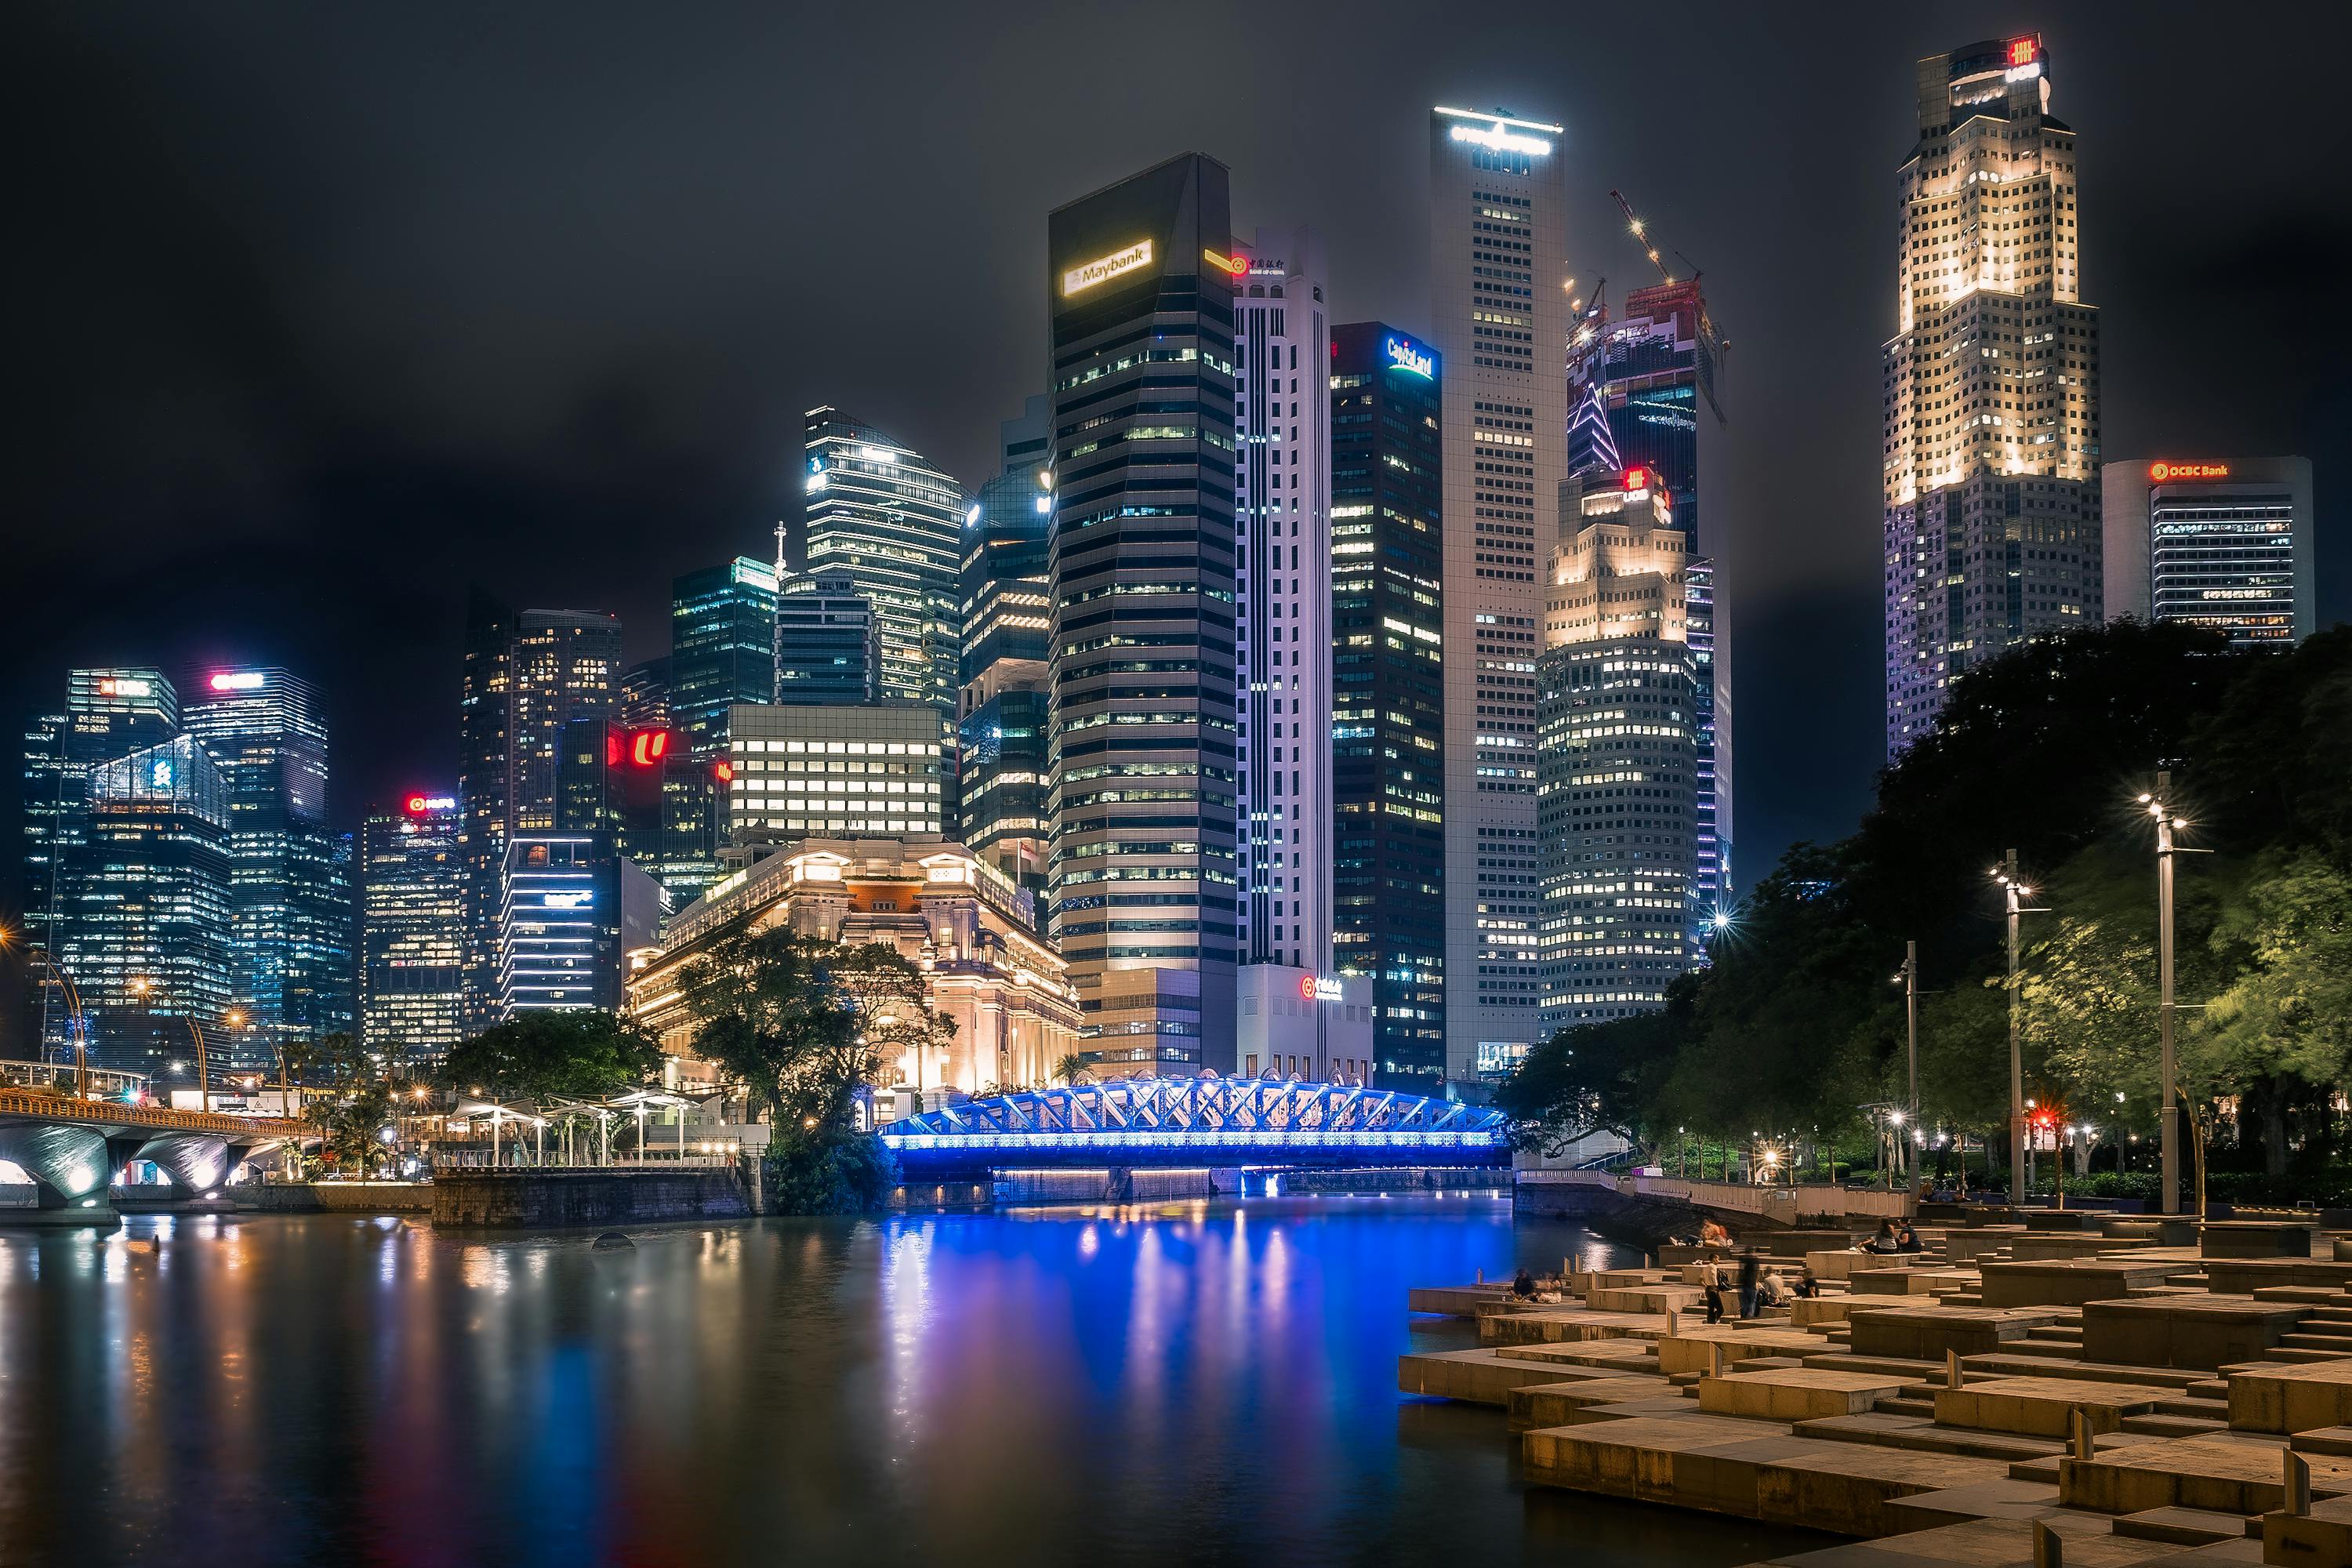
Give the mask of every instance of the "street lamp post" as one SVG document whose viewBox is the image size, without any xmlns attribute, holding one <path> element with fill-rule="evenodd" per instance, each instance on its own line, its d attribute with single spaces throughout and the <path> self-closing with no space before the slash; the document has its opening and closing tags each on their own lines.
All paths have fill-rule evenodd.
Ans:
<svg viewBox="0 0 2352 1568">
<path fill-rule="evenodd" d="M 2174 864 L 2171 820 L 2160 793 L 2168 784 L 2168 773 L 2158 773 L 2158 798 L 2149 804 L 2157 822 L 2159 906 L 2159 1009 L 2161 1094 L 2160 1126 L 2161 1137 L 2160 1213 L 2172 1214 L 2179 1212 L 2179 1156 L 2177 1134 L 2176 1057 L 2174 1003 L 2175 960 L 2174 948 Z"/>
<path fill-rule="evenodd" d="M 2013 847 L 2006 852 L 2004 864 L 1990 873 L 2005 890 L 2008 1017 L 2011 1089 L 2010 1110 L 2011 1152 L 2011 1196 L 2013 1205 L 2021 1205 L 2025 1199 L 2025 1158 L 2027 1131 L 2022 1087 L 2021 1035 L 2021 994 L 2020 988 L 2020 919 L 2022 914 L 2045 911 L 2026 908 L 2020 900 L 2032 891 L 2020 880 L 2017 852 Z"/>
</svg>

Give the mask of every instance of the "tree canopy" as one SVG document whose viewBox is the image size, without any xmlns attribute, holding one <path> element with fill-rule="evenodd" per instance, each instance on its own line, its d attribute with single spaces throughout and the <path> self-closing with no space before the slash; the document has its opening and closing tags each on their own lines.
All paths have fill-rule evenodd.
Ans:
<svg viewBox="0 0 2352 1568">
<path fill-rule="evenodd" d="M 649 1081 L 660 1071 L 661 1052 L 657 1042 L 611 1014 L 596 1010 L 525 1012 L 451 1048 L 441 1074 L 444 1082 L 461 1092 L 503 1102 L 523 1101 L 541 1105 L 559 1098 L 598 1100 Z"/>
<path fill-rule="evenodd" d="M 2177 862 L 2177 997 L 2210 1007 L 2179 1014 L 2183 1078 L 2192 1093 L 2252 1092 L 2290 1105 L 2305 1086 L 2339 1081 L 2352 1059 L 2352 630 L 2338 627 L 2287 651 L 2243 652 L 2197 628 L 2126 621 L 2029 642 L 1960 676 L 1939 724 L 1880 774 L 1874 808 L 1844 840 L 1792 847 L 1710 947 L 1711 964 L 1676 987 L 1661 1013 L 1567 1031 L 1535 1051 L 1497 1100 L 1549 1138 L 1602 1126 L 1650 1143 L 1678 1127 L 1737 1138 L 1758 1127 L 1825 1135 L 1857 1125 L 1859 1108 L 1906 1095 L 1903 988 L 1891 983 L 1909 940 L 1919 949 L 1921 1112 L 1930 1120 L 2000 1135 L 2008 1104 L 2004 931 L 1999 889 L 1986 872 L 2013 847 L 2045 913 L 2027 917 L 2021 990 L 2029 1089 L 2050 1097 L 2143 1118 L 2156 1099 L 2156 881 L 2152 823 L 2137 797 L 2167 769 L 2188 824 Z"/>
</svg>

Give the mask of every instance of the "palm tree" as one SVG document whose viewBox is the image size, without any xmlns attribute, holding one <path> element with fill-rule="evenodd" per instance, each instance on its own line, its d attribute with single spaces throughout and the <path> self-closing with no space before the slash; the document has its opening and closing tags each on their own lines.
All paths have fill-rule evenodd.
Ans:
<svg viewBox="0 0 2352 1568">
<path fill-rule="evenodd" d="M 1090 1081 L 1095 1077 L 1092 1068 L 1080 1054 L 1074 1052 L 1061 1057 L 1055 1064 L 1055 1076 L 1066 1084 L 1074 1086 L 1081 1081 Z"/>
</svg>

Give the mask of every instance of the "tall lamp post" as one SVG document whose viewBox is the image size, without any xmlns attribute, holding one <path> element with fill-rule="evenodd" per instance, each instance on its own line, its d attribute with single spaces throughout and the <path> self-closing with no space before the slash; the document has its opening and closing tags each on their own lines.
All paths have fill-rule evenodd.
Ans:
<svg viewBox="0 0 2352 1568">
<path fill-rule="evenodd" d="M 195 1047 L 200 1111 L 210 1114 L 207 1047 L 206 1039 L 198 1021 L 193 1014 L 180 1014 L 180 1017 L 189 1029 Z M 133 993 L 143 997 L 149 996 L 155 989 L 152 982 L 142 977 L 131 979 L 130 987 Z M 232 1029 L 240 1028 L 246 1016 L 241 1010 L 232 1010 L 223 1016 L 223 1022 Z"/>
<path fill-rule="evenodd" d="M 2169 797 L 2169 772 L 2158 771 L 2154 793 L 2138 796 L 2156 824 L 2159 914 L 2158 933 L 2160 1063 L 2161 1088 L 2159 1122 L 2161 1163 L 2159 1184 L 2160 1213 L 2179 1213 L 2179 1109 L 2177 1093 L 2174 908 L 2175 860 L 2177 854 L 2200 852 L 2182 849 L 2174 843 L 2174 829 L 2189 826 L 2186 819 L 2176 816 Z"/>
<path fill-rule="evenodd" d="M 46 949 L 36 945 L 26 948 L 26 963 L 47 971 L 48 979 L 43 982 L 45 994 L 47 984 L 55 983 L 67 1003 L 68 1031 L 73 1043 L 75 1061 L 75 1097 L 87 1099 L 88 1086 L 86 1016 L 76 985 Z M 4 951 L 14 940 L 13 933 L 0 926 L 0 951 Z"/>
<path fill-rule="evenodd" d="M 1990 873 L 2004 890 L 2006 923 L 2008 1021 L 2011 1088 L 2010 1105 L 2011 1163 L 2010 1184 L 2011 1205 L 2021 1206 L 2025 1200 L 2024 1157 L 2028 1133 L 2022 1089 L 2021 1035 L 2021 994 L 2020 988 L 2020 916 L 2029 913 L 2048 911 L 2026 907 L 2020 901 L 2033 890 L 2021 881 L 2016 849 L 2006 852 L 2004 864 Z"/>
<path fill-rule="evenodd" d="M 1895 980 L 1905 986 L 1906 1011 L 1907 1094 L 1906 1110 L 1916 1125 L 1919 1110 L 1917 1027 L 1917 963 L 1916 941 L 1906 941 L 1906 958 Z"/>
</svg>

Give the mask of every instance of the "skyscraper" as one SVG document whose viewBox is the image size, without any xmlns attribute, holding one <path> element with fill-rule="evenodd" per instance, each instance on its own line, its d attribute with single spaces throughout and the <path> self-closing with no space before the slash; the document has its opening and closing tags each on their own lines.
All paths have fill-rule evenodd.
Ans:
<svg viewBox="0 0 2352 1568">
<path fill-rule="evenodd" d="M 1431 117 L 1433 336 L 1444 364 L 1444 572 L 1448 1079 L 1472 1081 L 1478 1061 L 1518 1054 L 1538 1038 L 1536 670 L 1542 568 L 1538 540 L 1549 538 L 1555 495 L 1566 469 L 1567 395 L 1561 357 L 1567 340 L 1565 176 L 1559 124 L 1440 106 Z"/>
<path fill-rule="evenodd" d="M 731 721 L 730 812 L 737 841 L 790 842 L 807 837 L 860 835 L 946 834 L 951 822 L 955 737 L 945 719 L 931 704 L 901 702 L 846 705 L 786 704 L 740 707 Z"/>
<path fill-rule="evenodd" d="M 773 701 L 785 704 L 837 704 L 876 700 L 877 677 L 877 634 L 872 605 L 858 594 L 853 577 L 844 571 L 788 575 L 782 582 L 776 613 Z"/>
<path fill-rule="evenodd" d="M 2285 647 L 2316 629 L 2315 542 L 2312 465 L 2306 458 L 2267 458 L 2127 460 L 2105 464 L 2102 479 L 2104 600 L 2107 616 L 2189 622 L 2221 632 L 2237 647 Z"/>
<path fill-rule="evenodd" d="M 460 841 L 462 816 L 456 797 L 414 793 L 394 811 L 370 815 L 362 831 L 362 1042 L 370 1051 L 429 1066 L 466 1037 L 466 878 Z"/>
<path fill-rule="evenodd" d="M 229 785 L 203 746 L 189 735 L 90 766 L 84 776 L 87 832 L 63 862 L 57 953 L 58 965 L 74 977 L 89 1026 L 90 1065 L 162 1077 L 169 1062 L 193 1055 L 190 1018 L 206 1032 L 212 1050 L 236 1049 L 226 1022 L 232 1001 L 233 946 Z M 218 1069 L 226 1058 L 208 1054 L 208 1064 Z"/>
<path fill-rule="evenodd" d="M 1381 1087 L 1441 1095 L 1445 1077 L 1444 744 L 1442 363 L 1435 350 L 1378 321 L 1335 326 L 1330 366 L 1332 592 L 1333 938 L 1338 972 L 1371 980 L 1375 1076 Z"/>
<path fill-rule="evenodd" d="M 610 613 L 512 609 L 477 591 L 470 601 L 461 696 L 461 753 L 458 794 L 464 815 L 463 839 L 467 872 L 468 950 L 466 962 L 474 1026 L 494 1022 L 500 1013 L 499 970 L 507 844 L 517 833 L 551 829 L 556 825 L 559 742 L 565 722 L 581 716 L 610 716 L 618 701 L 621 668 L 619 621 Z"/>
<path fill-rule="evenodd" d="M 1002 464 L 996 476 L 982 485 L 968 517 L 961 592 L 963 621 L 957 777 L 961 840 L 973 854 L 1043 900 L 1046 868 L 1046 808 L 1048 528 L 1052 510 L 1051 415 L 1047 397 L 1027 398 L 1024 414 L 1001 426 Z"/>
<path fill-rule="evenodd" d="M 667 675 L 669 721 L 695 756 L 723 756 L 727 748 L 726 718 L 734 703 L 772 701 L 774 693 L 778 579 L 772 564 L 740 555 L 730 563 L 676 577 L 672 591 L 671 647 Z"/>
<path fill-rule="evenodd" d="M 1233 288 L 1227 169 L 1188 153 L 1059 208 L 1049 215 L 1047 280 L 1055 508 L 1050 550 L 1052 892 L 1055 927 L 1088 1030 L 1084 1051 L 1108 1075 L 1233 1069 L 1237 884 L 1234 633 L 1235 564 Z"/>
<path fill-rule="evenodd" d="M 21 804 L 24 838 L 24 933 L 27 945 L 58 953 L 66 919 L 62 870 L 76 847 L 87 841 L 86 777 L 92 766 L 173 739 L 180 731 L 177 689 L 158 669 L 143 668 L 76 668 L 68 672 L 66 710 L 37 718 L 27 726 L 23 761 Z M 34 979 L 26 994 L 27 1036 L 45 1054 L 68 1047 L 66 1010 L 53 991 Z"/>
<path fill-rule="evenodd" d="M 2099 622 L 2103 605 L 2097 314 L 2081 300 L 2075 132 L 2050 113 L 2049 63 L 2038 35 L 1985 42 L 1917 62 L 1918 138 L 1901 168 L 1896 335 L 1884 345 L 1885 742 L 1890 758 L 1934 725 L 1952 679 L 2034 634 Z"/>
<path fill-rule="evenodd" d="M 1538 753 L 1543 913 L 1539 942 L 1546 1030 L 1650 1011 L 1662 1004 L 1665 985 L 1696 963 L 1699 670 L 1688 644 L 1688 552 L 1674 498 L 1650 469 L 1634 467 L 1580 496 L 1570 484 L 1545 602 L 1545 651 L 1538 662 L 1541 743 Z"/>
<path fill-rule="evenodd" d="M 1329 323 L 1321 240 L 1312 228 L 1261 229 L 1230 257 L 1234 307 L 1237 563 L 1235 644 L 1242 859 L 1239 936 L 1244 964 L 1272 963 L 1328 974 L 1332 962 L 1331 603 Z"/>
<path fill-rule="evenodd" d="M 247 1021 L 219 1060 L 239 1068 L 272 1068 L 283 1045 L 352 1030 L 354 1021 L 353 919 L 348 862 L 327 819 L 328 738 L 319 695 L 308 681 L 280 668 L 201 670 L 190 678 L 182 722 L 216 763 L 227 795 L 232 866 L 233 1001 Z"/>
<path fill-rule="evenodd" d="M 1699 527 L 1701 452 L 1724 423 L 1717 395 L 1727 347 L 1708 311 L 1698 278 L 1631 290 L 1614 324 L 1597 305 L 1571 339 L 1570 469 L 1611 483 L 1625 468 L 1641 468 L 1673 495 L 1673 525 L 1682 532 L 1686 546 L 1687 647 L 1696 673 L 1697 733 L 1693 914 L 1702 921 L 1729 902 L 1734 822 L 1729 667 L 1718 645 L 1718 538 Z"/>
<path fill-rule="evenodd" d="M 846 575 L 873 609 L 878 650 L 878 694 L 883 700 L 929 701 L 948 716 L 955 711 L 960 631 L 957 590 L 966 500 L 959 483 L 919 453 L 841 410 L 821 405 L 806 414 L 806 475 L 801 566 L 812 575 Z"/>
</svg>

